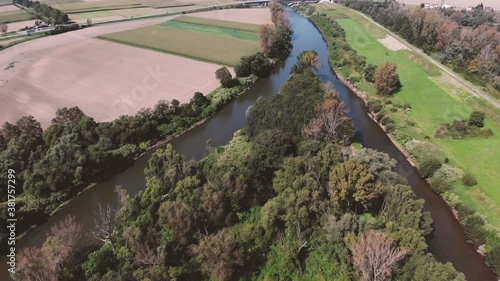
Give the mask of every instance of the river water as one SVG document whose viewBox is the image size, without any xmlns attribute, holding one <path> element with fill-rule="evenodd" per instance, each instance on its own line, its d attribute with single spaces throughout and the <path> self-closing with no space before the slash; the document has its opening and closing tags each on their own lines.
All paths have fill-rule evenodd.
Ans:
<svg viewBox="0 0 500 281">
<path fill-rule="evenodd" d="M 348 89 L 329 68 L 327 46 L 318 30 L 308 20 L 287 8 L 294 31 L 293 40 L 293 50 L 283 66 L 268 78 L 260 80 L 245 93 L 227 105 L 205 123 L 174 139 L 170 142 L 177 151 L 193 159 L 200 159 L 207 153 L 205 148 L 208 139 L 216 145 L 225 145 L 232 139 L 234 132 L 246 125 L 245 111 L 260 97 L 270 98 L 277 92 L 283 82 L 287 80 L 291 68 L 296 61 L 296 57 L 301 51 L 315 49 L 318 53 L 321 66 L 317 74 L 323 82 L 331 81 L 349 111 L 348 115 L 354 120 L 357 131 L 356 138 L 365 147 L 385 152 L 392 158 L 397 160 L 397 172 L 405 177 L 418 198 L 425 199 L 425 210 L 430 211 L 434 222 L 434 231 L 427 240 L 432 254 L 441 262 L 451 262 L 456 269 L 464 273 L 469 281 L 483 281 L 496 280 L 495 275 L 471 245 L 465 242 L 463 229 L 441 197 L 430 191 L 429 186 L 406 160 L 402 153 L 394 146 L 382 129 L 368 117 L 363 101 Z M 85 231 L 89 231 L 93 225 L 93 212 L 101 205 L 109 204 L 116 205 L 116 196 L 113 188 L 118 185 L 125 189 L 132 196 L 145 188 L 144 169 L 152 152 L 137 160 L 130 168 L 118 175 L 82 193 L 46 222 L 33 230 L 24 238 L 17 243 L 17 252 L 28 246 L 41 246 L 46 238 L 46 233 L 50 227 L 68 215 L 75 216 L 78 222 L 83 223 Z M 5 255 L 0 262 L 0 280 L 11 280 L 8 275 Z M 91 239 L 90 233 L 86 239 Z"/>
</svg>

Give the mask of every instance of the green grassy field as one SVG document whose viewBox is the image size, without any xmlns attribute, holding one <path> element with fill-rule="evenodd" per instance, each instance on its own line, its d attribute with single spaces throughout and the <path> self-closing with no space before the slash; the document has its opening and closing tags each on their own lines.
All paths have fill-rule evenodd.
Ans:
<svg viewBox="0 0 500 281">
<path fill-rule="evenodd" d="M 0 22 L 3 23 L 15 22 L 28 20 L 32 18 L 30 14 L 23 10 L 19 9 L 19 10 L 12 11 L 0 12 Z"/>
<path fill-rule="evenodd" d="M 473 187 L 464 187 L 460 182 L 453 190 L 463 201 L 487 217 L 488 222 L 494 227 L 500 228 L 499 208 L 500 204 L 500 191 L 497 186 L 500 176 L 500 125 L 492 120 L 498 117 L 498 111 L 494 110 L 489 114 L 496 114 L 486 121 L 486 127 L 492 129 L 495 135 L 487 139 L 446 140 L 434 138 L 434 133 L 439 124 L 461 118 L 466 118 L 475 109 L 466 101 L 470 98 L 470 94 L 454 91 L 452 87 L 448 87 L 443 83 L 434 81 L 442 81 L 440 72 L 412 58 L 415 54 L 405 50 L 391 51 L 376 39 L 384 36 L 384 32 L 375 26 L 367 27 L 366 22 L 360 25 L 355 16 L 346 12 L 349 18 L 336 20 L 346 30 L 346 38 L 349 44 L 360 54 L 366 57 L 368 63 L 378 64 L 384 61 L 390 61 L 398 64 L 398 72 L 403 87 L 391 100 L 395 103 L 410 103 L 412 108 L 409 115 L 419 128 L 412 126 L 405 130 L 416 138 L 427 136 L 440 147 L 444 155 L 449 158 L 451 164 L 475 175 L 478 180 L 478 185 Z M 397 123 L 405 122 L 403 114 L 392 114 Z M 374 94 L 373 89 L 366 89 L 369 93 Z"/>
<path fill-rule="evenodd" d="M 239 39 L 255 41 L 259 41 L 259 38 L 255 31 L 246 31 L 228 28 L 223 27 L 194 24 L 176 21 L 175 20 L 162 23 L 161 26 L 171 27 L 188 30 L 196 31 L 222 36 L 226 36 Z"/>
<path fill-rule="evenodd" d="M 109 34 L 98 37 L 103 39 L 149 49 L 178 55 L 203 61 L 232 66 L 236 65 L 242 56 L 254 53 L 259 50 L 259 45 L 257 41 L 240 39 L 211 32 L 199 31 L 186 28 L 181 28 L 170 26 L 155 25 L 127 31 Z"/>
<path fill-rule="evenodd" d="M 174 19 L 174 21 L 186 23 L 197 24 L 207 26 L 211 26 L 218 27 L 235 29 L 237 30 L 250 31 L 255 33 L 258 29 L 260 25 L 244 23 L 229 21 L 203 18 L 187 16 L 182 16 Z"/>
</svg>

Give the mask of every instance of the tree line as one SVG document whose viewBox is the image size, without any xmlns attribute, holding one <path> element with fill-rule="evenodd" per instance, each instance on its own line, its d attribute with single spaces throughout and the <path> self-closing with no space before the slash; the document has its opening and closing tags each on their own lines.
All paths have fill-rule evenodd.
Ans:
<svg viewBox="0 0 500 281">
<path fill-rule="evenodd" d="M 470 11 L 458 11 L 442 9 L 425 9 L 419 8 L 411 9 L 394 2 L 381 2 L 350 0 L 342 1 L 346 6 L 360 11 L 370 16 L 379 23 L 395 32 L 412 44 L 422 49 L 428 54 L 432 54 L 441 62 L 452 67 L 456 72 L 464 74 L 466 78 L 487 88 L 491 88 L 496 97 L 500 93 L 500 32 L 495 21 L 495 12 L 483 10 L 481 5 Z"/>
<path fill-rule="evenodd" d="M 385 154 L 369 149 L 351 149 L 355 131 L 352 121 L 345 115 L 344 106 L 330 85 L 322 85 L 314 73 L 314 51 L 301 54 L 297 67 L 275 96 L 267 100 L 261 99 L 249 110 L 247 127 L 238 132 L 228 145 L 209 149 L 211 154 L 199 161 L 188 160 L 169 145 L 153 154 L 146 169 L 147 187 L 132 198 L 120 192 L 121 204 L 111 228 L 107 214 L 97 216 L 95 236 L 106 242 L 91 254 L 83 255 L 77 251 L 59 251 L 63 235 L 53 234 L 42 248 L 28 248 L 21 255 L 16 280 L 33 280 L 48 268 L 56 280 L 319 280 L 465 280 L 464 276 L 456 272 L 451 265 L 437 262 L 429 252 L 424 237 L 432 231 L 430 215 L 422 210 L 424 201 L 416 198 L 404 179 L 394 171 L 396 163 Z M 70 253 L 52 263 L 42 257 L 51 251 Z"/>
<path fill-rule="evenodd" d="M 31 10 L 34 12 L 34 17 L 37 19 L 41 19 L 48 23 L 57 24 L 66 24 L 69 20 L 69 16 L 63 12 L 44 3 L 40 3 L 39 1 L 23 0 L 13 0 L 15 4 L 22 6 Z"/>
</svg>

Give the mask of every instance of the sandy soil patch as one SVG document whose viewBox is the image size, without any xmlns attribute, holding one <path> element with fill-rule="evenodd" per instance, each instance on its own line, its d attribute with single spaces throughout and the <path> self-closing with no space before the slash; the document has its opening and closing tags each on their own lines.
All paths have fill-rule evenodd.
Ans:
<svg viewBox="0 0 500 281">
<path fill-rule="evenodd" d="M 456 7 L 464 8 L 470 6 L 476 6 L 482 3 L 485 7 L 490 6 L 488 7 L 493 7 L 496 11 L 500 10 L 500 1 L 498 0 L 445 0 L 443 4 L 447 4 L 452 5 Z M 424 0 L 426 1 L 420 0 L 398 0 L 398 2 L 408 4 L 415 5 L 419 5 L 423 2 L 424 3 L 437 4 L 441 4 L 441 0 Z"/>
<path fill-rule="evenodd" d="M 196 90 L 206 94 L 218 86 L 214 73 L 218 65 L 191 60 L 180 57 L 95 39 L 93 37 L 102 34 L 130 29 L 163 22 L 168 18 L 141 20 L 94 27 L 39 39 L 14 46 L 0 52 L 0 122 L 13 122 L 23 115 L 32 115 L 46 127 L 54 116 L 56 110 L 61 107 L 78 106 L 87 114 L 99 121 L 108 121 L 124 114 L 133 114 L 142 108 L 153 106 L 160 99 L 170 100 L 175 98 L 182 102 L 188 101 Z"/>
<path fill-rule="evenodd" d="M 7 5 L 3 6 L 0 6 L 0 12 L 4 12 L 11 11 L 19 10 L 19 8 L 13 5 Z"/>
<path fill-rule="evenodd" d="M 262 24 L 271 23 L 271 14 L 269 8 L 249 8 L 245 9 L 232 9 L 216 10 L 191 14 L 189 16 L 206 18 L 240 22 L 254 24 Z"/>
<path fill-rule="evenodd" d="M 8 31 L 17 31 L 28 26 L 29 27 L 34 26 L 36 20 L 27 20 L 29 21 L 24 21 L 18 22 L 8 23 Z"/>
<path fill-rule="evenodd" d="M 393 51 L 404 50 L 409 50 L 409 48 L 407 47 L 402 43 L 398 40 L 393 37 L 393 36 L 388 35 L 382 39 L 379 39 L 377 40 L 389 49 Z"/>
</svg>

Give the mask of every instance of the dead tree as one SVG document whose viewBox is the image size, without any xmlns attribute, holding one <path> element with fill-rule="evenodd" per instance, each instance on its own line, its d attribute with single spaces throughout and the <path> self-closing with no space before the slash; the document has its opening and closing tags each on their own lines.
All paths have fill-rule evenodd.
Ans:
<svg viewBox="0 0 500 281">
<path fill-rule="evenodd" d="M 371 230 L 361 235 L 356 239 L 352 239 L 350 246 L 353 257 L 353 263 L 359 269 L 360 276 L 363 281 L 383 281 L 388 280 L 394 267 L 396 267 L 398 261 L 399 261 L 405 256 L 408 251 L 403 248 L 397 248 L 392 245 L 393 240 L 385 234 Z"/>
</svg>

